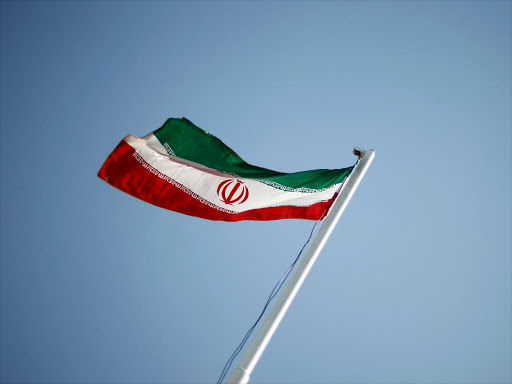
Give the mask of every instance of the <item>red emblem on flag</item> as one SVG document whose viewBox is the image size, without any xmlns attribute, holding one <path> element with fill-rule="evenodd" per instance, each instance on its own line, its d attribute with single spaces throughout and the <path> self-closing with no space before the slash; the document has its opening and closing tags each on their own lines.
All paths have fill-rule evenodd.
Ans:
<svg viewBox="0 0 512 384">
<path fill-rule="evenodd" d="M 248 199 L 249 195 L 249 191 L 242 181 L 233 179 L 229 179 L 231 180 L 226 180 L 220 183 L 217 189 L 217 194 L 225 204 L 229 205 L 238 204 L 242 204 Z"/>
</svg>

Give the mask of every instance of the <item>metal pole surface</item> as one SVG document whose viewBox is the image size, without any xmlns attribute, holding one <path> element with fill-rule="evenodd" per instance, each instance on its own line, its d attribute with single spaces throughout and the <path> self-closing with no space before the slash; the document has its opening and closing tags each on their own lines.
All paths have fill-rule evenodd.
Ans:
<svg viewBox="0 0 512 384">
<path fill-rule="evenodd" d="M 231 373 L 226 382 L 228 384 L 244 384 L 248 383 L 253 370 L 275 331 L 321 251 L 333 229 L 346 207 L 375 156 L 374 150 L 364 151 L 355 147 L 354 152 L 360 159 L 343 187 L 330 212 L 324 220 L 315 238 L 287 282 L 268 315 L 249 346 L 239 364 Z"/>
</svg>

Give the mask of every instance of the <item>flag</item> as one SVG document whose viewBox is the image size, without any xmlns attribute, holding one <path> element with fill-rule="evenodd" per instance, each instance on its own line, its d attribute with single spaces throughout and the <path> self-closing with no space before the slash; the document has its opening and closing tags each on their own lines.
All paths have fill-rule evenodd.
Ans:
<svg viewBox="0 0 512 384">
<path fill-rule="evenodd" d="M 192 216 L 214 220 L 230 221 L 251 220 L 303 219 L 318 220 L 326 213 L 334 201 L 342 184 L 354 167 L 330 170 L 323 169 L 289 173 L 278 172 L 249 164 L 219 139 L 185 119 L 169 118 L 162 127 L 142 138 L 129 135 L 124 138 L 106 160 L 97 175 L 109 184 L 133 196 L 160 207 Z"/>
</svg>

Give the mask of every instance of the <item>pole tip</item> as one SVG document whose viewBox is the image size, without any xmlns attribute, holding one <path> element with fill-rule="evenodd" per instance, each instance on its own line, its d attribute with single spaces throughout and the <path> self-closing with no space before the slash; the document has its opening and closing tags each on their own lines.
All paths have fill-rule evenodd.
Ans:
<svg viewBox="0 0 512 384">
<path fill-rule="evenodd" d="M 366 151 L 360 148 L 356 147 L 353 150 L 353 154 L 359 158 L 360 159 L 365 155 Z"/>
</svg>

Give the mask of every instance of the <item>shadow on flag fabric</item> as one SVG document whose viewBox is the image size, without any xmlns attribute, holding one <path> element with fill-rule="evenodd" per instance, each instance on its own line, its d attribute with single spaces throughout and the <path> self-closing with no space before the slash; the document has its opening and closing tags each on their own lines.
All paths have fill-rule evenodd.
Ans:
<svg viewBox="0 0 512 384">
<path fill-rule="evenodd" d="M 97 175 L 109 184 L 129 194 L 154 205 L 177 212 L 206 219 L 226 221 L 296 219 L 319 220 L 333 203 L 342 184 L 354 167 L 331 170 L 323 169 L 289 173 L 283 173 L 251 165 L 246 162 L 219 139 L 198 127 L 185 118 L 169 118 L 162 127 L 142 138 L 129 135 L 123 139 L 106 160 Z"/>
</svg>

